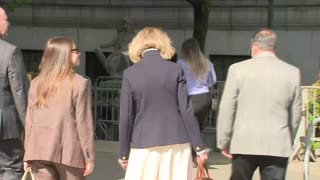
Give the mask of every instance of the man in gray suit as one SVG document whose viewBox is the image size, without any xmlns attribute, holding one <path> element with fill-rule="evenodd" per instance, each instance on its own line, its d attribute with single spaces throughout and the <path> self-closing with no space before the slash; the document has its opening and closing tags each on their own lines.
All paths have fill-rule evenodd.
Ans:
<svg viewBox="0 0 320 180">
<path fill-rule="evenodd" d="M 300 73 L 299 69 L 281 60 L 275 55 L 276 35 L 271 29 L 263 29 L 256 33 L 251 42 L 251 53 L 252 59 L 237 63 L 230 66 L 221 102 L 220 107 L 217 125 L 217 138 L 218 148 L 222 149 L 222 154 L 232 159 L 232 171 L 231 180 L 251 180 L 255 170 L 259 167 L 260 174 L 262 180 L 284 180 L 288 161 L 301 117 Z"/>
<path fill-rule="evenodd" d="M 21 139 L 21 135 L 23 131 L 24 127 L 25 115 L 27 103 L 27 99 L 28 81 L 25 70 L 21 54 L 17 47 L 1 39 L 6 35 L 9 24 L 5 11 L 0 7 L 0 85 L 0 180 L 17 180 L 21 178 L 22 170 L 22 165 L 23 149 Z"/>
</svg>

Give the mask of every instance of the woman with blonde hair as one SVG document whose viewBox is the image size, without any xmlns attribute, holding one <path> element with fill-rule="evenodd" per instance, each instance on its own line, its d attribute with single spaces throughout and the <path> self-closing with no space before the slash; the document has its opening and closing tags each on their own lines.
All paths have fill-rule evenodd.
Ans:
<svg viewBox="0 0 320 180">
<path fill-rule="evenodd" d="M 216 81 L 216 74 L 212 63 L 205 57 L 201 51 L 198 43 L 196 39 L 191 38 L 184 41 L 182 45 L 182 59 L 178 60 L 177 64 L 181 65 L 185 75 L 187 83 L 187 88 L 188 94 L 191 98 L 194 113 L 197 118 L 199 122 L 200 130 L 203 131 L 204 123 L 207 119 L 208 114 L 211 109 L 211 98 L 210 89 Z M 195 161 L 195 158 L 193 158 L 194 162 L 194 167 L 198 166 Z M 195 157 L 196 153 L 193 151 L 193 157 Z"/>
<path fill-rule="evenodd" d="M 32 80 L 28 98 L 25 133 L 25 144 L 24 167 L 25 171 L 29 165 L 34 173 L 36 179 L 51 180 L 81 180 L 93 171 L 95 157 L 91 98 L 91 88 L 89 80 L 81 76 L 73 71 L 73 67 L 80 65 L 80 53 L 71 39 L 56 37 L 48 40 L 44 52 L 39 68 L 40 72 L 36 78 Z"/>
<path fill-rule="evenodd" d="M 204 143 L 201 138 L 199 127 L 196 118 L 193 114 L 191 104 L 187 94 L 186 84 L 181 66 L 167 60 L 175 54 L 175 49 L 172 47 L 170 39 L 165 32 L 160 29 L 152 27 L 146 27 L 137 34 L 129 45 L 129 56 L 135 64 L 124 71 L 122 83 L 120 107 L 119 136 L 120 145 L 119 164 L 123 169 L 127 169 L 125 177 L 126 180 L 153 180 L 162 179 L 171 180 L 175 179 L 184 180 L 191 180 L 192 176 L 191 146 L 197 151 L 199 160 L 205 161 L 208 158 Z"/>
</svg>

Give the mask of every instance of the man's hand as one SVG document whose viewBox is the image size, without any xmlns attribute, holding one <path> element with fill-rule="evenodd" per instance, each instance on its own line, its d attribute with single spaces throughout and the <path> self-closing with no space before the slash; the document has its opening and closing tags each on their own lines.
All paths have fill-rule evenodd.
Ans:
<svg viewBox="0 0 320 180">
<path fill-rule="evenodd" d="M 92 173 L 94 168 L 94 164 L 95 166 L 94 162 L 87 162 L 85 166 L 85 171 L 83 176 L 86 176 Z"/>
<path fill-rule="evenodd" d="M 122 160 L 118 159 L 118 162 L 122 169 L 125 170 L 127 169 L 128 164 L 128 160 Z"/>
<path fill-rule="evenodd" d="M 229 153 L 229 149 L 223 149 L 221 152 L 221 154 L 230 159 L 232 159 L 233 156 L 231 156 L 233 155 Z"/>
</svg>

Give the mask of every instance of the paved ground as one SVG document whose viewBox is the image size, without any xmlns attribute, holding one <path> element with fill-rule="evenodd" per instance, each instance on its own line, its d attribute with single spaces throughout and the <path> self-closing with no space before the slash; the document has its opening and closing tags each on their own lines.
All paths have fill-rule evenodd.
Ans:
<svg viewBox="0 0 320 180">
<path fill-rule="evenodd" d="M 117 161 L 117 156 L 118 148 L 116 143 L 110 142 L 97 141 L 96 146 L 97 154 L 96 165 L 94 173 L 87 178 L 87 180 L 116 180 L 123 179 L 124 175 L 124 171 L 118 166 Z M 228 180 L 229 178 L 231 166 L 229 160 L 225 158 L 217 152 L 210 153 L 210 159 L 208 160 L 209 168 L 209 173 L 213 178 L 215 180 Z M 303 180 L 303 162 L 295 161 L 291 161 L 289 164 L 287 176 L 287 180 Z M 309 180 L 320 180 L 320 160 L 316 163 L 310 163 L 310 171 Z M 253 180 L 259 180 L 259 174 L 255 173 Z M 194 167 L 193 174 L 195 174 L 196 169 Z"/>
</svg>

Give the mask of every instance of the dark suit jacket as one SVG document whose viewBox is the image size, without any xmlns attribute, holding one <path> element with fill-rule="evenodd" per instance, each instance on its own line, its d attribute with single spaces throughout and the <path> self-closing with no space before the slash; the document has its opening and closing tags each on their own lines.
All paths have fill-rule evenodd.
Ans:
<svg viewBox="0 0 320 180">
<path fill-rule="evenodd" d="M 17 47 L 4 41 L 0 39 L 0 98 L 0 117 L 0 139 L 20 138 L 22 133 L 25 119 L 25 115 L 27 103 L 27 97 L 29 82 L 27 78 L 23 61 L 21 53 L 17 48 Z"/>
<path fill-rule="evenodd" d="M 176 64 L 163 59 L 161 57 L 157 50 L 149 50 L 144 53 L 141 61 L 125 70 L 123 78 L 121 93 L 119 130 L 120 142 L 120 158 L 124 160 L 128 159 L 129 152 L 130 148 L 145 148 L 157 146 L 177 144 L 190 142 L 196 151 L 200 151 L 204 149 L 204 144 L 202 140 L 197 120 L 193 113 L 191 102 L 187 94 L 186 81 L 183 75 L 182 68 Z"/>
</svg>

